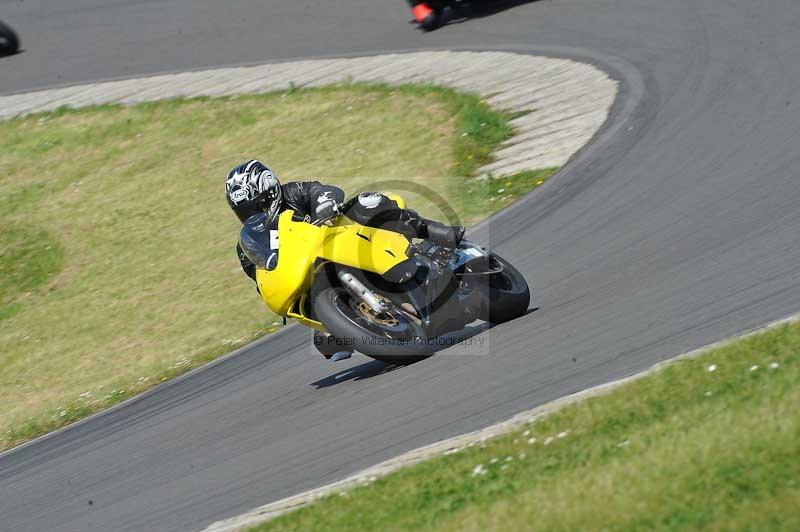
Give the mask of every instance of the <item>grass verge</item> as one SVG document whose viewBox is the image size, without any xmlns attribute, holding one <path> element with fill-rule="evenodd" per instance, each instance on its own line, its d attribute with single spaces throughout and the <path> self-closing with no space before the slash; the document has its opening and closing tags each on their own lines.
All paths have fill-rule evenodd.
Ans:
<svg viewBox="0 0 800 532">
<path fill-rule="evenodd" d="M 410 204 L 431 218 L 441 218 L 441 206 L 424 192 L 432 191 L 450 205 L 463 222 L 471 224 L 514 200 L 552 173 L 520 174 L 503 181 L 479 182 L 468 176 L 489 159 L 491 151 L 511 133 L 507 115 L 493 111 L 476 96 L 428 86 L 347 85 L 338 87 L 216 99 L 169 100 L 126 107 L 109 105 L 77 110 L 67 109 L 0 122 L 0 381 L 0 450 L 6 449 L 116 403 L 278 328 L 278 319 L 268 313 L 239 267 L 234 252 L 238 223 L 223 199 L 222 182 L 229 168 L 250 157 L 264 158 L 283 180 L 319 179 L 337 184 L 349 192 L 379 187 L 385 180 L 425 186 L 421 195 L 408 190 Z"/>
<path fill-rule="evenodd" d="M 447 456 L 435 458 L 347 492 L 330 497 L 252 529 L 259 532 L 282 530 L 619 530 L 800 530 L 800 324 L 784 326 L 712 351 L 697 358 L 678 361 L 656 373 L 621 387 L 606 395 L 587 399 L 531 423 L 524 429 Z"/>
</svg>

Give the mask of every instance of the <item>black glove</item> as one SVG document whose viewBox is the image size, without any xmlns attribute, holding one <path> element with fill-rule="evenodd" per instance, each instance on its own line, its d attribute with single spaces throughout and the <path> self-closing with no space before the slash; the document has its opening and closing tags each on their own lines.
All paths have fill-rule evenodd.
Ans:
<svg viewBox="0 0 800 532">
<path fill-rule="evenodd" d="M 314 217 L 317 220 L 329 220 L 342 213 L 341 212 L 340 204 L 333 198 L 324 195 L 319 197 L 315 208 Z"/>
</svg>

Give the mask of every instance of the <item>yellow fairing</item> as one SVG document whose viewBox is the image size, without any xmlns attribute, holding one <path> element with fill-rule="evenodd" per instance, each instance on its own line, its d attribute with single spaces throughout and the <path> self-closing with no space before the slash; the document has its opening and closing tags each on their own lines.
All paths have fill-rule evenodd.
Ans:
<svg viewBox="0 0 800 532">
<path fill-rule="evenodd" d="M 409 243 L 405 237 L 397 233 L 351 223 L 347 225 L 334 226 L 328 229 L 322 243 L 322 248 L 319 252 L 319 256 L 325 260 L 371 272 L 382 274 L 397 264 L 407 259 L 406 253 Z"/>
<path fill-rule="evenodd" d="M 269 308 L 279 315 L 298 319 L 308 326 L 323 329 L 321 323 L 308 319 L 303 312 L 303 299 L 314 279 L 314 265 L 318 258 L 327 261 L 381 274 L 405 260 L 409 241 L 403 236 L 394 232 L 362 226 L 340 216 L 340 222 L 333 227 L 323 226 L 318 227 L 305 222 L 292 221 L 292 211 L 285 211 L 280 216 L 278 225 L 279 257 L 277 267 L 271 271 L 259 269 L 256 273 L 256 280 L 262 297 Z"/>
</svg>

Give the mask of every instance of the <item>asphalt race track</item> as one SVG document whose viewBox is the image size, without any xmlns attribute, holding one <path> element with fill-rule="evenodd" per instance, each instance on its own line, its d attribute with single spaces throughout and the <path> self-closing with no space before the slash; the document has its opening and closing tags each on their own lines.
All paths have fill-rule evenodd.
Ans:
<svg viewBox="0 0 800 532">
<path fill-rule="evenodd" d="M 636 372 L 668 357 L 797 312 L 800 305 L 800 4 L 794 0 L 547 0 L 499 5 L 496 10 L 423 36 L 408 23 L 409 14 L 402 0 L 275 1 L 149 0 L 0 0 L 0 16 L 19 31 L 26 51 L 0 60 L 0 93 L 114 77 L 288 58 L 422 48 L 504 49 L 586 59 L 621 80 L 620 97 L 605 129 L 557 178 L 471 236 L 489 243 L 517 264 L 533 283 L 537 311 L 481 335 L 492 345 L 489 356 L 441 356 L 392 372 L 362 356 L 333 365 L 311 352 L 309 331 L 294 327 L 128 405 L 0 458 L 0 530 L 17 531 L 195 530 L 248 509 L 338 479 L 404 451 L 486 425 L 565 394 Z"/>
</svg>

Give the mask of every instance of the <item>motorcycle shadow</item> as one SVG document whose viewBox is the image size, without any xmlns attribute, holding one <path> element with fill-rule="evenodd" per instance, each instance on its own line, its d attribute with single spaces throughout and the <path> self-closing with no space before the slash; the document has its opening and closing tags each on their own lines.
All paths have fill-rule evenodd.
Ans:
<svg viewBox="0 0 800 532">
<path fill-rule="evenodd" d="M 400 368 L 402 366 L 387 364 L 383 362 L 375 360 L 369 360 L 371 361 L 339 371 L 329 376 L 309 384 L 317 389 L 324 388 L 349 381 L 360 381 L 388 373 Z"/>
<path fill-rule="evenodd" d="M 362 364 L 345 369 L 309 384 L 317 389 L 324 388 L 350 381 L 360 381 L 386 374 L 405 367 L 401 365 L 388 364 L 381 361 L 371 360 Z M 446 334 L 441 337 L 446 345 L 442 350 L 454 347 L 464 343 L 470 339 L 491 329 L 498 324 L 485 322 L 475 325 L 470 325 L 459 331 Z M 537 311 L 540 307 L 534 307 L 526 311 L 523 317 Z"/>
</svg>

